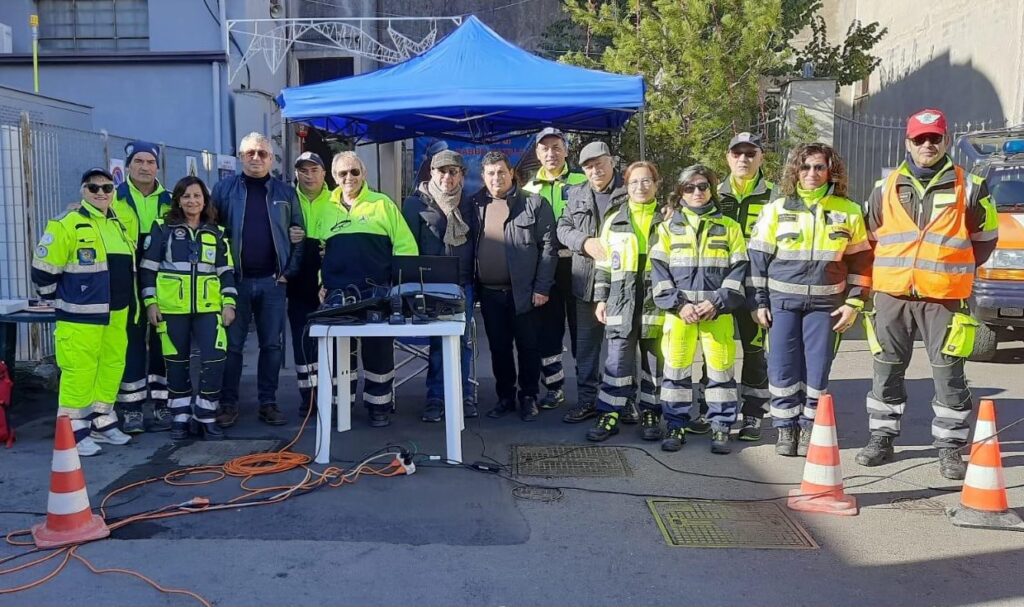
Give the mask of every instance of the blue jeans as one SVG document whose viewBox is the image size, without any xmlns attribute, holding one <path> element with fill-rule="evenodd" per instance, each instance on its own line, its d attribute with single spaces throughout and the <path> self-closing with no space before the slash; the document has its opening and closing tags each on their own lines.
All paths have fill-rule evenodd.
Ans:
<svg viewBox="0 0 1024 607">
<path fill-rule="evenodd" d="M 472 285 L 463 285 L 466 299 L 466 331 L 460 339 L 461 349 L 461 361 L 463 402 L 475 404 L 477 400 L 476 396 L 474 356 L 475 345 L 472 338 L 472 326 L 474 297 Z M 426 381 L 428 401 L 444 401 L 444 379 L 442 359 L 442 347 L 441 338 L 437 337 L 430 337 L 428 367 Z"/>
<path fill-rule="evenodd" d="M 236 317 L 233 323 L 227 328 L 228 346 L 221 401 L 226 405 L 238 405 L 243 353 L 251 319 L 255 317 L 259 348 L 257 375 L 258 401 L 260 405 L 275 404 L 281 366 L 283 334 L 286 320 L 286 285 L 277 282 L 274 277 L 244 278 L 237 282 Z"/>
</svg>

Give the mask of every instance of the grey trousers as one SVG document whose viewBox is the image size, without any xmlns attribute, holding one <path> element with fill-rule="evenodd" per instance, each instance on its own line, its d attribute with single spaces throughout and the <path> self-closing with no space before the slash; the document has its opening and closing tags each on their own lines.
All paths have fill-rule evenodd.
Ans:
<svg viewBox="0 0 1024 607">
<path fill-rule="evenodd" d="M 907 403 L 905 384 L 905 373 L 912 355 L 915 327 L 921 333 L 932 368 L 935 393 L 932 403 L 934 415 L 931 429 L 935 447 L 961 447 L 967 443 L 969 436 L 968 417 L 972 408 L 971 395 L 966 383 L 963 358 L 943 354 L 942 350 L 953 315 L 962 305 L 956 301 L 922 300 L 894 297 L 884 293 L 876 293 L 874 301 L 876 314 L 874 321 L 876 335 L 883 352 L 874 356 L 872 389 L 867 396 L 867 408 L 870 430 L 873 435 L 899 436 L 900 432 L 900 421 Z"/>
</svg>

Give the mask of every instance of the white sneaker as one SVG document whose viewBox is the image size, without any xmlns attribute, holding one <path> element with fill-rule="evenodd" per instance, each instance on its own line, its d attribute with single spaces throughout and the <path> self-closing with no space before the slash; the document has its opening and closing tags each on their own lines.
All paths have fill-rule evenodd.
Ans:
<svg viewBox="0 0 1024 607">
<path fill-rule="evenodd" d="M 91 432 L 90 436 L 95 442 L 102 443 L 106 443 L 116 445 L 124 445 L 131 442 L 131 437 L 115 427 L 102 432 L 94 431 Z"/>
<path fill-rule="evenodd" d="M 102 452 L 102 448 L 90 437 L 88 436 L 77 443 L 78 456 L 87 457 L 96 455 Z"/>
</svg>

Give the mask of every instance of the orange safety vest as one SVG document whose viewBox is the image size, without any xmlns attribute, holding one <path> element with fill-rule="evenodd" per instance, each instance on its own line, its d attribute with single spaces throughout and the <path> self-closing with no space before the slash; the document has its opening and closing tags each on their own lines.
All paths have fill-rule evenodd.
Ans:
<svg viewBox="0 0 1024 607">
<path fill-rule="evenodd" d="M 882 201 L 883 212 L 881 226 L 874 234 L 877 241 L 872 277 L 872 289 L 895 295 L 912 293 L 922 297 L 941 299 L 965 299 L 971 295 L 975 269 L 975 261 L 971 239 L 966 224 L 966 184 L 964 171 L 956 165 L 955 203 L 938 212 L 924 230 L 920 230 L 900 202 L 896 190 L 898 171 L 894 171 L 886 180 Z"/>
</svg>

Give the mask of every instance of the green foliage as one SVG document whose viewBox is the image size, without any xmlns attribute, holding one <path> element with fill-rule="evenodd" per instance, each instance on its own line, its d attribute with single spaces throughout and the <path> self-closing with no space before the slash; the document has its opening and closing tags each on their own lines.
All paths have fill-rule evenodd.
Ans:
<svg viewBox="0 0 1024 607">
<path fill-rule="evenodd" d="M 565 7 L 571 19 L 591 35 L 591 39 L 610 41 L 599 58 L 583 49 L 563 55 L 562 61 L 619 73 L 643 75 L 647 86 L 645 119 L 647 157 L 659 164 L 664 175 L 671 177 L 683 167 L 698 160 L 724 171 L 724 146 L 733 134 L 757 123 L 760 75 L 779 65 L 779 54 L 765 52 L 777 29 L 781 0 L 645 0 L 619 1 L 567 0 Z M 632 120 L 622 138 L 622 155 L 638 157 L 638 120 Z"/>
<path fill-rule="evenodd" d="M 656 161 L 669 182 L 683 166 L 701 161 L 724 173 L 726 169 L 724 148 L 735 132 L 746 130 L 762 132 L 776 102 L 764 94 L 774 78 L 798 75 L 804 62 L 814 61 L 818 77 L 832 77 L 844 83 L 861 79 L 879 64 L 868 52 L 886 32 L 875 23 L 865 26 L 852 23 L 843 46 L 828 45 L 823 20 L 817 16 L 823 0 L 562 0 L 568 19 L 551 24 L 541 45 L 541 52 L 571 64 L 618 73 L 643 75 L 646 85 L 645 140 L 648 159 Z M 618 139 L 621 156 L 639 158 L 639 119 L 633 119 Z M 806 47 L 796 50 L 791 44 L 792 38 L 809 26 L 813 37 Z M 769 149 L 787 149 L 787 143 L 768 140 Z M 790 136 L 809 132 L 798 124 Z"/>
<path fill-rule="evenodd" d="M 818 141 L 820 134 L 813 119 L 804 107 L 797 107 L 794 113 L 795 117 L 787 129 L 782 139 L 778 143 L 774 150 L 766 152 L 762 170 L 772 180 L 778 182 L 781 176 L 781 169 L 790 150 L 803 143 L 810 143 Z"/>
</svg>

